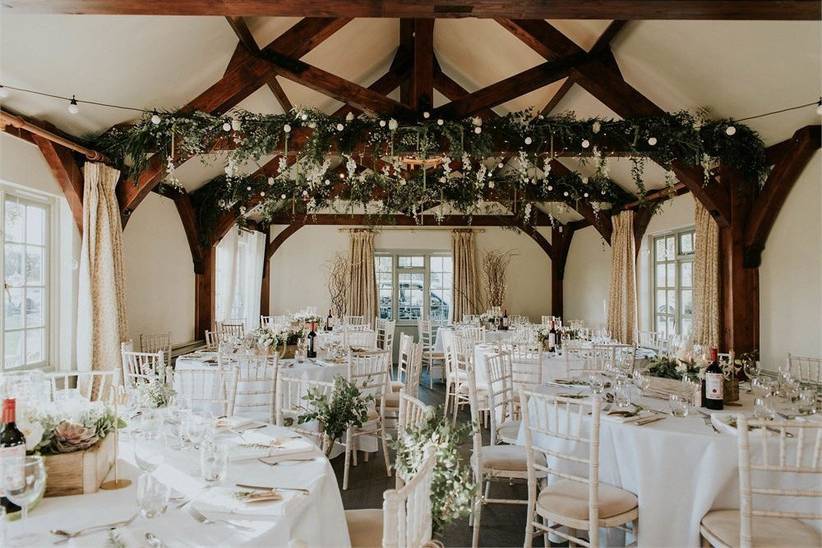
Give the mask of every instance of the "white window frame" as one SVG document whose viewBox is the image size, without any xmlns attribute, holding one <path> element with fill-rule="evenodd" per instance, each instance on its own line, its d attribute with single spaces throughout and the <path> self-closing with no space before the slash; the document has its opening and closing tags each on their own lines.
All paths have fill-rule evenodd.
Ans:
<svg viewBox="0 0 822 548">
<path fill-rule="evenodd" d="M 692 311 L 695 306 L 693 288 L 693 278 L 695 274 L 693 270 L 695 243 L 695 226 L 690 226 L 655 234 L 649 236 L 650 260 L 650 315 L 651 331 L 657 331 L 657 292 L 658 288 L 657 279 L 657 257 L 656 244 L 658 240 L 673 237 L 675 246 L 674 257 L 658 264 L 675 264 L 675 282 L 672 287 L 665 285 L 666 290 L 673 290 L 676 298 L 676 313 L 674 317 L 674 333 L 668 333 L 668 335 L 682 336 L 687 334 L 682 333 L 682 321 L 685 316 L 682 301 L 682 290 L 691 290 Z M 690 263 L 692 267 L 692 283 L 690 287 L 683 287 L 681 280 L 682 263 Z M 685 234 L 692 234 L 692 251 L 688 253 L 681 253 L 681 236 Z M 693 314 L 691 314 L 691 326 L 693 326 Z M 662 315 L 670 318 L 671 314 L 662 314 Z"/>
<path fill-rule="evenodd" d="M 59 288 L 53 282 L 59 279 L 59 250 L 55 242 L 59 241 L 58 203 L 56 197 L 32 191 L 23 187 L 0 180 L 0 243 L 0 276 L 4 282 L 3 290 L 5 293 L 5 199 L 10 196 L 17 198 L 22 202 L 28 202 L 44 206 L 47 226 L 45 237 L 44 253 L 47 264 L 43 274 L 46 295 L 44 302 L 46 309 L 44 313 L 44 359 L 39 362 L 7 369 L 10 371 L 23 371 L 37 369 L 47 371 L 55 369 L 54 364 L 59 357 Z M 4 306 L 5 294 L 0 302 L 0 372 L 6 371 L 5 356 L 5 313 Z"/>
<path fill-rule="evenodd" d="M 430 284 L 430 257 L 451 257 L 453 270 L 453 261 L 452 252 L 445 250 L 405 250 L 381 249 L 375 251 L 375 257 L 384 257 L 388 256 L 392 258 L 392 320 L 396 321 L 398 326 L 413 326 L 417 324 L 417 319 L 406 319 L 400 320 L 398 307 L 399 301 L 399 273 L 423 273 L 423 303 L 422 318 L 430 318 L 431 289 Z M 424 259 L 422 267 L 399 267 L 399 260 L 400 256 L 422 256 Z M 436 321 L 437 326 L 450 323 L 453 312 L 453 286 L 451 304 L 449 311 L 449 317 L 444 321 Z"/>
</svg>

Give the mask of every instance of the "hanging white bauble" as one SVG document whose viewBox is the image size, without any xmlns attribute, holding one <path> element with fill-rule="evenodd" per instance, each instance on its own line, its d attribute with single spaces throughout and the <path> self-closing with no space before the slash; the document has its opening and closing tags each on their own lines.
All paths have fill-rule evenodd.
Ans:
<svg viewBox="0 0 822 548">
<path fill-rule="evenodd" d="M 269 176 L 267 180 L 269 186 L 273 186 L 275 182 L 275 181 L 274 177 Z"/>
<path fill-rule="evenodd" d="M 563 194 L 563 196 L 567 197 L 569 196 L 569 192 L 567 191 L 566 190 Z"/>
<path fill-rule="evenodd" d="M 338 123 L 336 126 L 337 131 L 343 131 L 344 129 L 344 125 L 342 123 Z"/>
<path fill-rule="evenodd" d="M 585 139 L 581 142 L 581 144 L 582 148 L 586 149 L 590 147 L 590 143 L 589 140 Z"/>
<path fill-rule="evenodd" d="M 731 125 L 726 128 L 726 133 L 728 136 L 732 136 L 735 135 L 736 131 L 736 130 L 735 126 Z"/>
<path fill-rule="evenodd" d="M 430 118 L 430 112 L 426 111 L 424 112 L 423 113 L 423 118 L 426 119 Z"/>
<path fill-rule="evenodd" d="M 282 193 L 284 194 L 281 194 L 281 199 L 285 200 L 287 198 L 286 194 Z"/>
<path fill-rule="evenodd" d="M 325 186 L 330 186 L 330 181 L 329 179 L 325 179 L 324 182 Z"/>
<path fill-rule="evenodd" d="M 161 121 L 161 117 L 156 113 L 154 113 L 151 117 L 151 122 L 155 125 L 159 125 Z"/>
<path fill-rule="evenodd" d="M 582 195 L 586 198 L 588 198 L 589 194 L 586 192 Z"/>
<path fill-rule="evenodd" d="M 235 131 L 239 131 L 241 127 L 241 123 L 239 120 L 233 119 L 231 121 L 231 128 Z"/>
<path fill-rule="evenodd" d="M 658 142 L 656 138 L 654 137 L 650 137 L 647 142 L 651 146 L 655 146 L 657 143 Z"/>
<path fill-rule="evenodd" d="M 260 194 L 261 197 L 265 197 L 265 192 L 263 191 L 261 191 Z"/>
<path fill-rule="evenodd" d="M 488 183 L 488 187 L 489 189 L 493 189 L 495 186 L 495 185 L 494 181 L 489 181 Z"/>
<path fill-rule="evenodd" d="M 342 173 L 340 173 L 339 176 L 340 179 L 344 179 L 345 177 L 346 176 Z"/>
<path fill-rule="evenodd" d="M 302 192 L 302 196 L 305 197 L 309 196 L 308 195 L 308 191 L 307 190 L 303 190 Z"/>
<path fill-rule="evenodd" d="M 531 137 L 526 137 L 524 141 L 526 145 L 529 145 L 533 142 Z"/>
<path fill-rule="evenodd" d="M 231 130 L 231 125 L 229 122 L 225 122 L 222 126 L 222 129 L 226 132 L 232 131 Z"/>
<path fill-rule="evenodd" d="M 389 130 L 393 131 L 397 129 L 398 128 L 398 124 L 397 120 L 391 118 L 388 123 Z"/>
<path fill-rule="evenodd" d="M 549 192 L 553 190 L 553 186 L 552 185 L 548 185 L 547 189 Z"/>
<path fill-rule="evenodd" d="M 353 112 L 348 112 L 348 113 L 346 116 L 346 121 L 350 122 L 354 120 L 354 116 Z"/>
<path fill-rule="evenodd" d="M 592 125 L 592 132 L 596 134 L 598 134 L 599 133 L 601 129 L 601 125 L 599 121 L 595 121 Z"/>
<path fill-rule="evenodd" d="M 286 133 L 290 133 L 292 128 L 291 127 L 289 124 L 285 124 L 283 127 L 283 131 Z"/>
<path fill-rule="evenodd" d="M 582 184 L 588 185 L 589 179 L 588 177 L 583 177 L 581 178 Z"/>
<path fill-rule="evenodd" d="M 308 116 L 307 113 L 303 113 L 301 116 L 301 120 L 303 121 L 307 121 L 308 120 Z"/>
<path fill-rule="evenodd" d="M 247 191 L 251 191 L 252 189 L 252 187 L 250 186 L 248 186 L 246 187 Z"/>
<path fill-rule="evenodd" d="M 385 120 L 380 120 L 379 122 L 379 126 L 381 127 L 385 127 L 386 125 L 386 124 Z"/>
<path fill-rule="evenodd" d="M 437 121 L 437 125 L 441 126 L 444 125 L 444 120 L 442 119 L 438 119 Z"/>
<path fill-rule="evenodd" d="M 482 130 L 483 129 L 479 126 L 478 126 L 474 128 L 475 135 L 476 134 L 480 134 Z"/>
</svg>

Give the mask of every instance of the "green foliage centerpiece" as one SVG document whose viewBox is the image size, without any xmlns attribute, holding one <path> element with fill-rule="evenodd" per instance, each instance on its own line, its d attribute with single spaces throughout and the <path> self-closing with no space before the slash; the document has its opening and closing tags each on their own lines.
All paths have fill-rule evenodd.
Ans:
<svg viewBox="0 0 822 548">
<path fill-rule="evenodd" d="M 372 395 L 363 395 L 355 384 L 342 377 L 335 377 L 334 390 L 329 395 L 318 389 L 311 388 L 304 398 L 307 402 L 306 413 L 298 417 L 298 423 L 303 424 L 307 422 L 317 420 L 320 424 L 321 430 L 325 436 L 325 454 L 329 456 L 336 441 L 342 438 L 349 427 L 360 427 L 367 422 L 369 408 L 374 399 Z"/>
</svg>

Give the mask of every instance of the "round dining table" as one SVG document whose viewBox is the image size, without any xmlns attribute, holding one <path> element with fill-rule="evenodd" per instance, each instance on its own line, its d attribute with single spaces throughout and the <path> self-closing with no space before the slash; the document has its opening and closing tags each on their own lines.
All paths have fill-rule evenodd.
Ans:
<svg viewBox="0 0 822 548">
<path fill-rule="evenodd" d="M 217 433 L 216 440 L 229 445 L 229 465 L 226 479 L 216 486 L 207 486 L 200 477 L 200 451 L 190 448 L 164 449 L 165 460 L 153 473 L 154 477 L 171 488 L 171 501 L 166 512 L 150 519 L 139 515 L 128 525 L 115 530 L 123 546 L 130 547 L 148 546 L 146 534 L 151 532 L 165 547 L 190 546 L 256 546 L 275 547 L 350 546 L 342 500 L 334 472 L 328 460 L 308 439 L 298 438 L 288 429 L 268 425 L 241 433 L 229 432 Z M 138 512 L 137 488 L 139 473 L 134 457 L 134 443 L 125 432 L 120 435 L 118 469 L 119 477 L 131 480 L 130 486 L 116 490 L 101 490 L 91 494 L 44 498 L 29 514 L 29 531 L 36 531 L 41 538 L 39 545 L 50 545 L 62 538 L 48 532 L 59 529 L 72 531 L 129 519 Z M 276 502 L 246 503 L 235 500 L 236 483 L 280 489 L 283 499 Z M 76 537 L 63 546 L 110 546 L 111 531 L 105 530 Z M 269 439 L 283 449 L 278 457 L 278 449 L 248 449 L 242 440 L 253 440 L 262 444 Z M 195 517 L 198 513 L 215 522 L 203 523 Z M 15 535 L 20 521 L 11 525 L 9 535 Z M 107 479 L 114 479 L 113 468 Z M 268 464 L 260 461 L 257 451 Z"/>
</svg>

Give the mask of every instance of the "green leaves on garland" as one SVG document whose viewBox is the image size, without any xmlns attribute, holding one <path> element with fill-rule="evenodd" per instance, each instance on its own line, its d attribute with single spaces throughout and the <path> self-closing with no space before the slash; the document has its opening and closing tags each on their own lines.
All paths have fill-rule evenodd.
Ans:
<svg viewBox="0 0 822 548">
<path fill-rule="evenodd" d="M 482 201 L 498 201 L 516 211 L 531 211 L 515 205 L 541 201 L 588 202 L 597 210 L 605 201 L 615 208 L 625 203 L 627 195 L 606 176 L 609 156 L 628 156 L 632 161 L 632 175 L 643 199 L 645 187 L 643 177 L 646 157 L 667 168 L 666 184 L 673 185 L 672 163 L 711 168 L 720 163 L 738 170 L 750 184 L 761 184 L 769 171 L 763 143 L 754 130 L 728 120 L 704 121 L 687 112 L 623 120 L 578 119 L 571 113 L 547 117 L 523 111 L 483 121 L 477 118 L 456 121 L 430 118 L 412 124 L 363 116 L 343 120 L 310 109 L 296 110 L 278 116 L 240 111 L 218 117 L 200 112 L 163 113 L 156 125 L 148 114 L 132 126 L 116 128 L 100 137 L 94 145 L 122 168 L 132 180 L 147 167 L 150 154 L 159 154 L 167 164 L 167 181 L 175 185 L 174 163 L 215 150 L 227 150 L 226 176 L 210 181 L 194 198 L 202 207 L 240 210 L 252 201 L 268 216 L 283 210 L 304 214 L 326 208 L 364 208 L 368 214 L 389 215 L 399 212 L 413 215 L 438 204 L 468 215 L 476 213 Z M 577 156 L 581 162 L 596 162 L 594 175 L 588 178 L 574 172 L 559 175 L 551 173 L 550 161 L 561 156 Z M 251 175 L 242 174 L 240 166 L 259 163 L 275 154 L 274 168 Z M 407 157 L 419 162 L 436 159 L 434 167 L 409 169 Z M 204 227 L 214 226 L 218 213 L 201 218 Z M 504 169 L 501 159 L 514 158 Z"/>
</svg>

